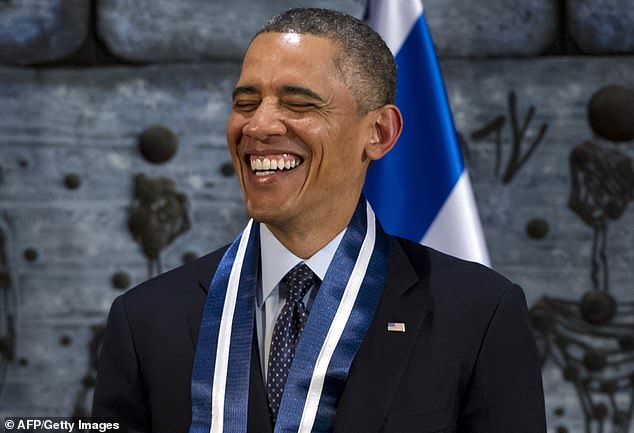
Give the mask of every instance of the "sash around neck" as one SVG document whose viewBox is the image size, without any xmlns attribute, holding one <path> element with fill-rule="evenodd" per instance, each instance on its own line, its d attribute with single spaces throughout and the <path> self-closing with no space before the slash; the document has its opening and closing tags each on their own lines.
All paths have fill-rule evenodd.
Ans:
<svg viewBox="0 0 634 433">
<path fill-rule="evenodd" d="M 377 221 L 369 203 L 362 197 L 319 289 L 296 351 L 287 380 L 274 431 L 276 433 L 292 433 L 330 432 L 340 396 L 346 381 L 350 367 L 372 320 L 382 294 L 387 275 L 388 238 Z M 249 375 L 262 373 L 250 371 L 256 287 L 258 283 L 258 267 L 260 252 L 258 223 L 251 220 L 225 253 L 212 280 L 203 313 L 192 375 L 192 422 L 189 433 L 247 433 Z"/>
</svg>

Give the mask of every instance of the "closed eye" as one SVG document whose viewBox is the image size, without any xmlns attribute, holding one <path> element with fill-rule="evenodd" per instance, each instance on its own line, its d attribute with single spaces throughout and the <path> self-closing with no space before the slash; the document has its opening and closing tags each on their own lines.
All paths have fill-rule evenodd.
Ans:
<svg viewBox="0 0 634 433">
<path fill-rule="evenodd" d="M 238 100 L 233 103 L 233 109 L 236 111 L 247 112 L 256 110 L 258 107 L 260 102 L 258 101 L 242 100 Z"/>
<path fill-rule="evenodd" d="M 304 102 L 285 102 L 284 105 L 288 107 L 291 110 L 299 112 L 303 112 L 311 110 L 316 108 L 316 105 L 314 103 Z"/>
</svg>

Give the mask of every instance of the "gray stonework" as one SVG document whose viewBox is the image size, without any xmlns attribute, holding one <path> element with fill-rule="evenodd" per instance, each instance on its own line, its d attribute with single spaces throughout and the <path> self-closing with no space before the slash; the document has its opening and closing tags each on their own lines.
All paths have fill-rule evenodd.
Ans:
<svg viewBox="0 0 634 433">
<path fill-rule="evenodd" d="M 101 0 L 99 4 L 99 33 L 114 53 L 128 60 L 157 62 L 172 61 L 192 61 L 223 58 L 240 58 L 254 31 L 274 14 L 306 2 L 286 0 L 267 2 L 234 1 L 210 2 L 202 0 L 190 0 L 185 2 L 155 1 Z M 550 0 L 534 0 L 517 3 L 506 0 L 473 3 L 456 0 L 432 0 L 425 2 L 426 16 L 440 57 L 471 56 L 534 55 L 543 52 L 553 43 L 559 31 L 558 4 Z M 311 7 L 333 7 L 361 17 L 365 1 L 360 0 L 332 1 L 322 0 L 310 2 Z M 249 14 L 239 13 L 248 8 Z"/>
<path fill-rule="evenodd" d="M 565 58 L 471 62 L 467 61 L 446 61 L 441 63 L 457 128 L 466 139 L 471 156 L 468 163 L 494 268 L 518 282 L 526 289 L 529 305 L 542 295 L 577 295 L 591 288 L 589 269 L 592 232 L 568 206 L 570 183 L 569 156 L 572 149 L 586 140 L 595 141 L 603 146 L 615 148 L 634 156 L 634 142 L 616 145 L 594 137 L 586 118 L 587 105 L 593 93 L 608 84 L 620 84 L 634 89 L 634 56 L 619 59 L 597 58 Z M 524 150 L 543 122 L 549 125 L 544 139 L 535 152 L 510 183 L 505 185 L 494 172 L 495 136 L 491 134 L 483 140 L 475 140 L 469 135 L 498 116 L 505 116 L 506 124 L 502 130 L 503 162 L 507 161 L 511 148 L 511 130 L 507 98 L 510 91 L 516 92 L 518 103 L 518 118 L 522 122 L 530 104 L 535 107 L 535 114 L 527 129 Z M 631 247 L 634 243 L 634 205 L 622 217 L 609 225 L 609 251 L 615 296 L 628 296 L 634 300 L 632 285 L 634 252 Z M 541 240 L 530 239 L 526 233 L 526 224 L 536 216 L 545 219 L 549 225 L 549 234 Z"/>
<path fill-rule="evenodd" d="M 28 267 L 37 269 L 43 263 L 96 266 L 103 261 L 121 266 L 130 260 L 118 253 L 120 248 L 128 247 L 131 256 L 137 248 L 125 229 L 127 208 L 132 198 L 133 176 L 142 172 L 152 176 L 167 175 L 175 181 L 178 190 L 185 192 L 192 200 L 191 214 L 197 219 L 216 224 L 198 235 L 193 249 L 203 252 L 228 240 L 232 234 L 218 236 L 218 230 L 225 230 L 237 216 L 236 231 L 244 220 L 244 211 L 228 211 L 239 199 L 239 186 L 235 178 L 221 175 L 222 166 L 231 160 L 225 148 L 224 125 L 230 109 L 230 90 L 237 75 L 236 64 L 220 64 L 207 66 L 187 66 L 99 69 L 88 73 L 81 71 L 54 71 L 43 73 L 12 69 L 0 69 L 2 111 L 0 133 L 5 180 L 0 190 L 0 199 L 9 207 L 7 219 L 24 223 L 28 229 L 20 234 L 17 242 L 39 248 L 41 257 Z M 148 125 L 157 123 L 169 126 L 179 138 L 179 147 L 175 156 L 168 164 L 159 166 L 146 162 L 138 152 L 137 137 Z M 78 174 L 81 184 L 76 190 L 65 188 L 64 177 L 68 172 Z M 215 216 L 205 213 L 216 206 Z"/>
<path fill-rule="evenodd" d="M 100 0 L 98 7 L 99 25 L 99 34 L 114 54 L 126 59 L 141 62 L 196 61 L 214 59 L 240 59 L 255 30 L 263 25 L 270 17 L 291 7 L 306 6 L 333 8 L 361 17 L 365 6 L 365 0 L 317 0 L 309 2 L 298 0 L 274 0 L 265 2 L 246 0 L 223 0 L 219 1 L 197 0 L 180 1 L 162 0 Z"/>
<path fill-rule="evenodd" d="M 615 53 L 632 53 L 634 49 L 634 3 L 630 0 L 566 0 L 567 19 L 567 26 L 572 37 L 582 50 L 588 53 L 602 54 Z"/>
<path fill-rule="evenodd" d="M 0 5 L 0 64 L 23 65 L 55 61 L 69 55 L 77 49 L 85 39 L 88 29 L 90 6 L 90 0 L 1 0 Z"/>
<path fill-rule="evenodd" d="M 471 2 L 460 0 L 428 0 L 424 2 L 426 19 L 439 57 L 482 57 L 519 55 L 523 56 L 540 54 L 550 46 L 558 35 L 559 29 L 558 9 L 557 2 L 550 0 L 528 0 L 524 1 L 496 0 L 481 2 Z"/>
<path fill-rule="evenodd" d="M 96 69 L 90 72 L 65 70 L 43 72 L 6 68 L 0 70 L 0 161 L 4 179 L 0 186 L 0 210 L 10 232 L 13 248 L 10 259 L 19 290 L 20 331 L 16 358 L 9 368 L 6 385 L 0 396 L 0 417 L 11 414 L 71 415 L 82 390 L 80 381 L 89 371 L 87 346 L 93 335 L 90 327 L 103 323 L 113 298 L 122 292 L 111 287 L 113 275 L 119 271 L 128 274 L 133 285 L 147 279 L 147 262 L 127 228 L 127 211 L 132 199 L 133 176 L 138 173 L 173 178 L 177 188 L 189 197 L 189 216 L 195 228 L 176 239 L 163 254 L 164 270 L 180 265 L 186 252 L 201 255 L 230 241 L 246 222 L 246 216 L 236 178 L 222 175 L 222 168 L 230 159 L 225 148 L 224 126 L 229 110 L 230 90 L 237 75 L 237 64 L 220 64 L 204 66 Z M 179 138 L 179 148 L 170 163 L 158 166 L 145 161 L 138 150 L 137 137 L 150 124 L 168 125 Z M 80 186 L 72 191 L 64 185 L 66 173 L 78 174 Z M 23 253 L 29 248 L 37 250 L 37 259 L 29 262 Z M 70 344 L 61 344 L 65 336 L 70 337 Z"/>
<path fill-rule="evenodd" d="M 81 380 L 89 371 L 88 345 L 93 336 L 92 326 L 103 324 L 112 299 L 121 292 L 112 288 L 111 279 L 116 272 L 126 272 L 134 285 L 147 278 L 147 262 L 125 226 L 135 173 L 173 178 L 177 189 L 188 195 L 191 228 L 166 249 L 163 258 L 165 270 L 180 264 L 187 251 L 200 255 L 231 240 L 247 220 L 236 177 L 223 175 L 221 166 L 230 160 L 225 148 L 224 127 L 229 111 L 229 92 L 238 72 L 238 63 L 39 71 L 0 67 L 0 163 L 4 177 L 0 189 L 1 212 L 12 239 L 11 265 L 19 287 L 19 337 L 16 360 L 9 366 L 7 381 L 0 397 L 0 415 L 71 415 L 78 401 L 83 400 Z M 585 117 L 587 103 L 594 92 L 609 83 L 634 88 L 634 57 L 617 58 L 567 58 L 483 61 L 447 60 L 441 63 L 457 126 L 469 150 L 469 166 L 494 267 L 524 287 L 530 307 L 544 294 L 574 300 L 591 288 L 589 269 L 592 232 L 567 206 L 570 189 L 569 152 L 585 139 L 617 148 L 634 158 L 634 142 L 616 145 L 594 138 Z M 532 104 L 536 112 L 527 129 L 526 140 L 530 141 L 542 123 L 549 125 L 542 143 L 507 185 L 494 172 L 495 134 L 475 140 L 472 134 L 500 115 L 507 119 L 501 134 L 504 165 L 510 149 L 509 92 L 515 92 L 519 120 Z M 619 300 L 634 300 L 631 286 L 634 257 L 634 211 L 631 207 L 607 228 L 613 295 Z M 544 369 L 550 431 L 566 425 L 570 432 L 583 432 L 577 396 L 551 363 Z M 145 161 L 138 151 L 137 136 L 151 124 L 163 124 L 175 132 L 179 145 L 174 158 L 158 166 Z M 528 221 L 538 217 L 547 221 L 550 230 L 542 240 L 530 239 L 525 232 Z M 80 186 L 73 190 L 64 187 L 64 175 L 70 172 L 80 175 Z M 32 247 L 39 253 L 35 261 L 25 259 L 24 250 Z M 564 415 L 554 415 L 554 408 L 564 408 Z"/>
</svg>

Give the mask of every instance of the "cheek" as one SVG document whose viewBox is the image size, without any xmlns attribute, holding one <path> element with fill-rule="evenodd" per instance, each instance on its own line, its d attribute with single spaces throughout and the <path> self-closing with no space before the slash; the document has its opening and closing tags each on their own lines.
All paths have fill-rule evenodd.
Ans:
<svg viewBox="0 0 634 433">
<path fill-rule="evenodd" d="M 341 164 L 345 164 L 351 171 L 359 168 L 358 166 L 363 165 L 365 152 L 365 147 L 363 141 L 363 139 L 358 131 L 351 128 L 342 130 L 337 139 L 337 143 L 341 143 L 338 149 L 338 156 Z"/>
<path fill-rule="evenodd" d="M 237 173 L 238 172 L 240 171 L 240 163 L 238 155 L 237 156 L 236 146 L 229 143 L 228 148 L 233 165 Z"/>
<path fill-rule="evenodd" d="M 230 150 L 233 154 L 235 147 L 239 141 L 242 134 L 242 130 L 245 122 L 244 121 L 244 117 L 232 112 L 227 122 L 226 129 L 226 134 L 227 140 Z"/>
<path fill-rule="evenodd" d="M 300 138 L 303 142 L 310 143 L 315 143 L 324 137 L 325 131 L 323 123 L 311 117 L 304 117 L 306 118 L 288 119 L 284 120 L 287 128 L 290 132 Z"/>
</svg>

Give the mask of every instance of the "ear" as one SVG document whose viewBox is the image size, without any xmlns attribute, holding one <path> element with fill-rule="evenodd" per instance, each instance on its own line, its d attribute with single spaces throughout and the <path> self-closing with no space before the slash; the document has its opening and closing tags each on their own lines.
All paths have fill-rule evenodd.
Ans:
<svg viewBox="0 0 634 433">
<path fill-rule="evenodd" d="M 373 119 L 372 130 L 369 141 L 365 144 L 365 153 L 369 159 L 374 160 L 380 159 L 392 149 L 401 133 L 403 124 L 402 116 L 399 109 L 395 105 L 387 104 L 372 111 Z"/>
</svg>

